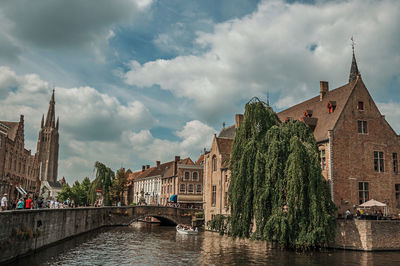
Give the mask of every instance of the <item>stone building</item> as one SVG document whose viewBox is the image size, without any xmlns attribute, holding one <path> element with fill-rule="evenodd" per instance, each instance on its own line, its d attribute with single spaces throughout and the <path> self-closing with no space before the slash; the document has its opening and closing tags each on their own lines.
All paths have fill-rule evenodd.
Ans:
<svg viewBox="0 0 400 266">
<path fill-rule="evenodd" d="M 25 196 L 29 194 L 36 196 L 40 194 L 46 197 L 51 196 L 55 197 L 57 193 L 61 188 L 61 183 L 57 181 L 59 141 L 59 136 L 58 131 L 59 125 L 58 118 L 55 122 L 55 109 L 54 90 L 53 90 L 47 115 L 46 120 L 42 117 L 41 127 L 37 144 L 37 151 L 33 156 L 30 150 L 25 149 L 24 144 L 24 117 L 22 114 L 19 122 L 0 121 L 0 193 L 9 193 L 9 199 L 14 200 L 19 197 Z"/>
<path fill-rule="evenodd" d="M 42 117 L 41 126 L 38 137 L 37 148 L 37 154 L 39 159 L 40 173 L 41 186 L 40 190 L 40 194 L 45 197 L 56 197 L 62 186 L 60 182 L 57 181 L 58 173 L 58 165 L 59 143 L 59 119 L 55 120 L 55 94 L 54 90 L 53 90 L 46 118 L 44 121 L 44 114 Z"/>
<path fill-rule="evenodd" d="M 400 213 L 400 179 L 398 168 L 398 158 L 400 150 L 400 138 L 388 123 L 378 109 L 367 89 L 358 70 L 357 64 L 353 50 L 353 55 L 348 84 L 330 91 L 328 82 L 320 81 L 320 95 L 305 101 L 278 113 L 279 118 L 283 121 L 292 120 L 302 120 L 312 129 L 318 144 L 320 155 L 322 172 L 330 188 L 333 200 L 338 208 L 338 214 L 342 216 L 345 211 L 370 199 L 374 199 L 388 204 L 390 213 Z"/>
<path fill-rule="evenodd" d="M 19 122 L 0 121 L 0 195 L 7 193 L 10 202 L 22 197 L 35 194 L 37 192 L 40 185 L 39 178 L 39 169 L 38 158 L 36 155 L 32 155 L 30 150 L 25 149 L 24 130 L 24 116 L 21 114 Z"/>
<path fill-rule="evenodd" d="M 203 164 L 204 170 L 204 190 L 203 199 L 204 203 L 203 207 L 205 211 L 205 220 L 206 222 L 214 218 L 215 214 L 221 214 L 225 215 L 229 214 L 228 203 L 228 192 L 230 177 L 229 163 L 232 144 L 238 128 L 243 119 L 243 115 L 239 114 L 236 114 L 235 119 L 235 124 L 227 128 L 223 127 L 217 138 L 215 134 L 210 151 L 204 154 L 204 160 Z"/>
</svg>

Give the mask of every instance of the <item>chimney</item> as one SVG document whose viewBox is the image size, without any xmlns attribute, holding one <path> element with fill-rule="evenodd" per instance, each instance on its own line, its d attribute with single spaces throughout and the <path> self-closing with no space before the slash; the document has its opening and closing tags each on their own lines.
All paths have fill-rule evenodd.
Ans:
<svg viewBox="0 0 400 266">
<path fill-rule="evenodd" d="M 326 81 L 320 81 L 320 101 L 322 101 L 326 94 L 329 90 L 329 83 Z"/>
<path fill-rule="evenodd" d="M 145 165 L 142 165 L 142 172 L 146 171 L 145 170 Z"/>
<path fill-rule="evenodd" d="M 158 169 L 160 166 L 160 161 L 156 161 L 156 165 Z"/>
<path fill-rule="evenodd" d="M 176 176 L 177 175 L 178 163 L 180 160 L 180 156 L 175 156 L 174 167 L 174 175 Z"/>
<path fill-rule="evenodd" d="M 180 156 L 175 156 L 175 162 L 179 162 L 180 160 Z"/>
<path fill-rule="evenodd" d="M 241 114 L 236 114 L 235 117 L 235 129 L 238 129 L 243 120 L 243 115 Z"/>
<path fill-rule="evenodd" d="M 146 169 L 149 169 L 150 167 L 150 165 L 146 165 Z"/>
</svg>

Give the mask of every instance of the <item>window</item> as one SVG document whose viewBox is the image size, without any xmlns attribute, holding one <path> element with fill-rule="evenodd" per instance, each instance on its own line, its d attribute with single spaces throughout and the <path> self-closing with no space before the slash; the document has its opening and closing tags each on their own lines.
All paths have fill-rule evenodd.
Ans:
<svg viewBox="0 0 400 266">
<path fill-rule="evenodd" d="M 361 204 L 369 200 L 369 183 L 367 182 L 359 182 L 359 204 Z"/>
<path fill-rule="evenodd" d="M 185 172 L 184 179 L 185 180 L 189 180 L 190 176 L 190 173 L 189 172 Z"/>
<path fill-rule="evenodd" d="M 226 184 L 228 181 L 228 176 L 229 175 L 225 174 L 225 180 L 224 180 Z"/>
<path fill-rule="evenodd" d="M 203 192 L 202 191 L 202 185 L 201 184 L 197 184 L 196 188 L 196 192 L 199 193 Z"/>
<path fill-rule="evenodd" d="M 180 193 L 185 193 L 186 191 L 186 185 L 184 184 L 180 184 Z"/>
<path fill-rule="evenodd" d="M 194 181 L 197 181 L 198 179 L 198 173 L 197 172 L 193 172 L 192 177 Z"/>
<path fill-rule="evenodd" d="M 393 169 L 394 173 L 398 173 L 398 164 L 397 153 L 393 153 L 392 155 L 393 159 Z"/>
<path fill-rule="evenodd" d="M 384 172 L 384 163 L 383 152 L 379 151 L 374 151 L 374 168 L 375 172 Z"/>
<path fill-rule="evenodd" d="M 364 105 L 362 101 L 359 101 L 358 104 L 357 109 L 361 111 L 365 110 L 364 109 Z"/>
<path fill-rule="evenodd" d="M 212 206 L 216 206 L 216 186 L 212 186 Z"/>
<path fill-rule="evenodd" d="M 321 169 L 324 170 L 326 169 L 326 154 L 325 149 L 321 150 L 320 151 L 320 155 L 321 165 Z"/>
<path fill-rule="evenodd" d="M 224 207 L 227 208 L 228 204 L 228 192 L 225 192 L 224 197 Z"/>
<path fill-rule="evenodd" d="M 365 134 L 367 133 L 367 121 L 358 120 L 358 133 Z"/>
<path fill-rule="evenodd" d="M 194 185 L 193 184 L 189 184 L 188 187 L 188 191 L 189 193 L 193 193 L 194 191 Z"/>
<path fill-rule="evenodd" d="M 215 154 L 212 158 L 212 161 L 213 171 L 217 171 L 217 160 Z"/>
<path fill-rule="evenodd" d="M 396 204 L 396 208 L 400 208 L 400 184 L 395 184 L 395 192 Z"/>
</svg>

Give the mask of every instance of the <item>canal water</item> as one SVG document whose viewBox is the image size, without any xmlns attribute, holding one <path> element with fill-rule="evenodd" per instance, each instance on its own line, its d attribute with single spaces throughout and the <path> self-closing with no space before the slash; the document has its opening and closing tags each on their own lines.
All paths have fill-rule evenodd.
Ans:
<svg viewBox="0 0 400 266">
<path fill-rule="evenodd" d="M 129 227 L 120 227 L 108 228 L 80 236 L 43 250 L 35 254 L 13 263 L 15 265 L 149 265 L 289 265 L 400 265 L 400 252 L 366 252 L 329 250 L 325 252 L 317 252 L 305 254 L 269 248 L 265 243 L 245 240 L 236 240 L 210 232 L 201 232 L 197 235 L 181 235 L 177 233 L 174 227 L 167 227 L 140 223 L 136 223 Z"/>
</svg>

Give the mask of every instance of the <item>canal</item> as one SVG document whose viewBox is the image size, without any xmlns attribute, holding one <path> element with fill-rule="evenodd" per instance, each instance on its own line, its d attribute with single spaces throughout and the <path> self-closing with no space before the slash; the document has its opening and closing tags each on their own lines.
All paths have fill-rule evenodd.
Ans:
<svg viewBox="0 0 400 266">
<path fill-rule="evenodd" d="M 12 265 L 144 265 L 278 265 L 400 265 L 400 252 L 365 252 L 333 250 L 305 254 L 268 248 L 265 243 L 231 239 L 211 232 L 201 232 L 196 236 L 179 235 L 174 228 L 140 223 L 136 223 L 129 227 L 121 227 L 107 228 L 94 232 L 82 235 L 43 250 L 33 255 L 20 259 Z"/>
</svg>

